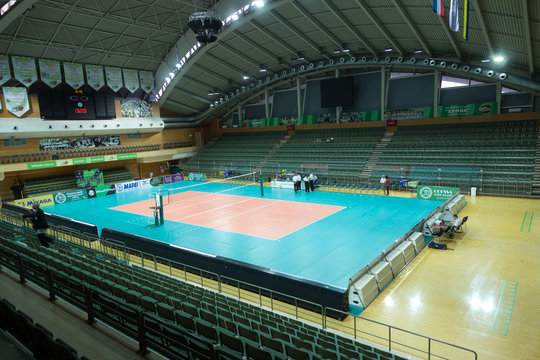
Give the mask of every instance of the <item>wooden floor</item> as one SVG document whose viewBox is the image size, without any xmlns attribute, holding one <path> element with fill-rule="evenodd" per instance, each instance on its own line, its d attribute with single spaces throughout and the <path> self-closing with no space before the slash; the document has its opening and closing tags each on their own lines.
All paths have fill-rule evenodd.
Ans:
<svg viewBox="0 0 540 360">
<path fill-rule="evenodd" d="M 540 359 L 540 310 L 537 292 L 540 284 L 540 200 L 490 197 L 476 197 L 468 200 L 469 204 L 461 211 L 460 216 L 469 216 L 465 233 L 450 240 L 443 240 L 452 250 L 443 251 L 425 248 L 407 267 L 374 301 L 360 316 L 476 350 L 479 359 Z M 34 303 L 22 286 L 4 275 L 0 279 L 0 294 L 10 299 L 25 312 L 46 324 L 46 316 L 54 325 L 53 332 L 67 341 L 81 346 L 83 355 L 96 356 L 106 358 L 136 358 L 132 344 L 119 345 L 118 340 L 107 341 L 103 340 L 99 355 L 91 351 L 83 339 L 98 336 L 94 334 L 77 334 L 70 338 L 72 323 L 63 315 L 61 321 L 56 321 L 60 315 L 56 307 L 41 296 L 39 303 Z M 79 329 L 96 330 L 79 319 L 76 323 Z M 394 193 L 393 196 L 411 196 L 404 193 Z M 461 357 L 448 356 L 454 360 Z"/>
<path fill-rule="evenodd" d="M 361 316 L 460 345 L 475 350 L 481 359 L 540 359 L 540 312 L 538 292 L 540 287 L 540 200 L 490 197 L 476 197 L 462 210 L 460 217 L 469 216 L 465 233 L 447 241 L 443 240 L 453 251 L 445 251 L 426 248 L 405 270 L 396 280 L 389 285 L 361 315 Z"/>
</svg>

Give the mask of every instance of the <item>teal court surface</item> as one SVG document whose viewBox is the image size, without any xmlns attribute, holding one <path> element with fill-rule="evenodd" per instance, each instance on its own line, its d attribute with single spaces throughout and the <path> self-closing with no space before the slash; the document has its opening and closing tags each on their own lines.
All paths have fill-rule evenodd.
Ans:
<svg viewBox="0 0 540 360">
<path fill-rule="evenodd" d="M 165 223 L 159 227 L 149 226 L 153 223 L 150 194 L 158 188 L 151 188 L 56 205 L 43 208 L 46 212 L 97 225 L 99 229 L 109 228 L 141 236 L 206 253 L 221 256 L 341 288 L 347 289 L 350 278 L 439 205 L 442 201 L 318 191 L 309 193 L 301 192 L 295 193 L 290 189 L 265 188 L 263 198 L 259 186 L 243 186 L 220 183 L 201 183 L 187 181 L 158 187 L 164 195 L 167 189 L 171 189 L 173 201 L 164 207 Z"/>
</svg>

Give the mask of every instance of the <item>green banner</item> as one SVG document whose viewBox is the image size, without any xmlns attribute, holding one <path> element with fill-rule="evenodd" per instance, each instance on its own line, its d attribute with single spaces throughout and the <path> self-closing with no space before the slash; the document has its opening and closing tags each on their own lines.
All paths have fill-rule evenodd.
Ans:
<svg viewBox="0 0 540 360">
<path fill-rule="evenodd" d="M 118 154 L 117 156 L 117 160 L 122 160 L 133 159 L 137 158 L 137 154 L 135 153 L 129 153 L 127 154 Z"/>
<path fill-rule="evenodd" d="M 40 169 L 45 168 L 56 167 L 57 166 L 56 161 L 45 161 L 41 162 L 27 163 L 27 168 L 30 169 Z"/>
<path fill-rule="evenodd" d="M 417 186 L 417 198 L 421 199 L 436 200 L 446 200 L 448 199 L 458 192 L 459 192 L 459 188 L 440 187 L 432 186 Z"/>
<path fill-rule="evenodd" d="M 78 165 L 95 163 L 104 162 L 105 160 L 104 156 L 95 156 L 97 157 L 78 158 L 73 159 L 73 165 Z"/>
<path fill-rule="evenodd" d="M 188 180 L 193 181 L 205 181 L 205 173 L 189 173 Z"/>
<path fill-rule="evenodd" d="M 68 202 L 76 201 L 86 199 L 87 197 L 86 191 L 81 189 L 81 190 L 57 193 L 53 195 L 55 204 L 62 204 Z"/>
<path fill-rule="evenodd" d="M 152 179 L 151 177 L 150 184 L 153 186 L 159 186 L 164 185 L 164 181 L 163 177 L 153 177 Z"/>
<path fill-rule="evenodd" d="M 115 185 L 107 185 L 103 186 L 99 186 L 87 189 L 86 190 L 89 198 L 94 197 L 100 197 L 108 195 L 111 195 L 116 193 L 116 189 Z"/>
<path fill-rule="evenodd" d="M 438 116 L 441 117 L 468 116 L 474 115 L 497 114 L 497 102 L 482 102 L 484 103 L 464 104 L 457 105 L 439 106 L 438 109 Z"/>
</svg>

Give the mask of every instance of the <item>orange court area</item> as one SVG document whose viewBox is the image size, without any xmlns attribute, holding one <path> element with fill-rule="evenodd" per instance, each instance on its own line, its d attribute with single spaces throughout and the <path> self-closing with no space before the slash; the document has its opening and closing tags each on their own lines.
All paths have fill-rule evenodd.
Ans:
<svg viewBox="0 0 540 360">
<path fill-rule="evenodd" d="M 175 221 L 183 223 L 273 240 L 277 240 L 291 233 L 344 209 L 344 207 L 336 206 L 268 199 L 193 191 L 188 191 L 172 195 L 172 200 L 169 205 L 165 200 L 164 216 L 165 220 Z M 146 200 L 111 208 L 112 209 L 142 215 L 148 215 L 151 207 L 155 205 L 153 200 Z"/>
</svg>

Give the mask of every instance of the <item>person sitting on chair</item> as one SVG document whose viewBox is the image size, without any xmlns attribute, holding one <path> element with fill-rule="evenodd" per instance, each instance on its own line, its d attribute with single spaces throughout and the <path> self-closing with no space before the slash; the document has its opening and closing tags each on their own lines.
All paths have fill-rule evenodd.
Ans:
<svg viewBox="0 0 540 360">
<path fill-rule="evenodd" d="M 438 229 L 440 230 L 436 233 L 432 233 L 437 236 L 441 236 L 444 232 L 450 234 L 454 231 L 459 229 L 462 223 L 462 222 L 461 218 L 460 220 L 457 214 L 453 214 L 453 220 L 454 218 L 453 224 L 447 224 L 441 223 L 437 225 L 435 223 L 432 227 L 433 230 Z"/>
</svg>

